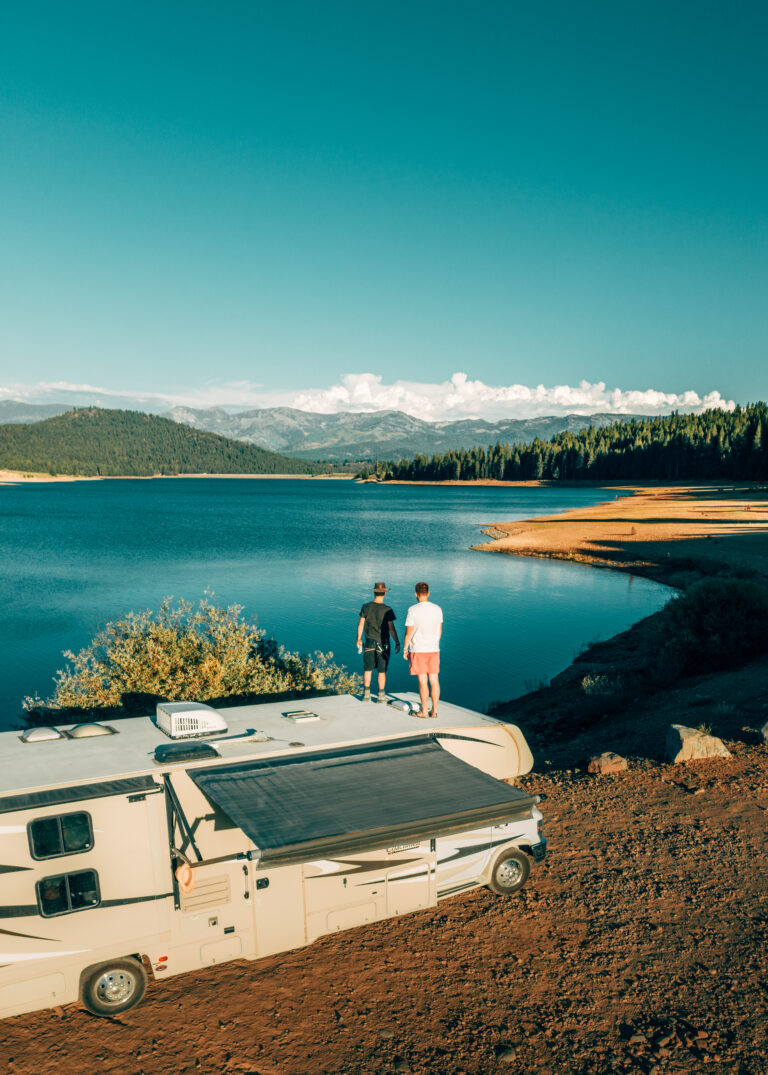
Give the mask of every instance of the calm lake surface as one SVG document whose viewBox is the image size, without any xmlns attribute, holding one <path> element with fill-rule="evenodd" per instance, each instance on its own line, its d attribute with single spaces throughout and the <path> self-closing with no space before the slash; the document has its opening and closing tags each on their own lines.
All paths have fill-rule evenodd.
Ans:
<svg viewBox="0 0 768 1075">
<path fill-rule="evenodd" d="M 0 624 L 0 727 L 15 725 L 25 694 L 50 694 L 53 674 L 63 665 L 62 650 L 84 647 L 102 625 L 132 609 L 156 608 L 165 595 L 197 601 L 208 588 L 223 603 L 237 603 L 289 649 L 333 651 L 337 661 L 357 670 L 361 665 L 354 643 L 359 610 L 377 579 L 387 581 L 401 639 L 415 581 L 426 580 L 445 617 L 441 681 L 444 699 L 482 710 L 492 701 L 511 699 L 563 669 L 586 641 L 607 638 L 661 607 L 670 592 L 658 584 L 614 572 L 558 562 L 471 552 L 469 545 L 482 542 L 481 525 L 592 505 L 616 494 L 598 489 L 368 485 L 339 480 L 155 479 L 0 486 L 0 592 L 3 614 Z M 393 654 L 387 688 L 395 690 L 413 689 L 404 660 Z"/>
</svg>

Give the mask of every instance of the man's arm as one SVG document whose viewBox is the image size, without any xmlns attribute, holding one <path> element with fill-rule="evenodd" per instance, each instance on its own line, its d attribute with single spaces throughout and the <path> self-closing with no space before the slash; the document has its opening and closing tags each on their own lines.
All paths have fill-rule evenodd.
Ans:
<svg viewBox="0 0 768 1075">
<path fill-rule="evenodd" d="M 397 632 L 392 619 L 390 619 L 388 623 L 390 636 L 394 639 L 395 644 L 396 652 L 400 652 L 400 644 Z"/>
<path fill-rule="evenodd" d="M 404 658 L 407 658 L 410 646 L 410 644 L 414 631 L 414 626 L 407 626 L 406 631 L 403 649 L 403 654 Z"/>
<path fill-rule="evenodd" d="M 365 617 L 361 615 L 359 619 L 357 630 L 357 636 L 356 643 L 358 647 L 362 644 L 363 631 L 365 623 Z"/>
</svg>

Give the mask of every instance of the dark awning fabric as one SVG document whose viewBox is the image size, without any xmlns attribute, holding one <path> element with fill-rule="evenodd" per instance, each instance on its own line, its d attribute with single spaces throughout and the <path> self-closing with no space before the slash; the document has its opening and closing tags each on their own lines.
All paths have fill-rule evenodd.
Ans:
<svg viewBox="0 0 768 1075">
<path fill-rule="evenodd" d="M 252 763 L 188 770 L 188 775 L 213 804 L 220 808 L 260 849 L 262 861 L 275 863 L 391 845 L 405 839 L 430 837 L 530 815 L 535 799 L 455 758 L 429 736 L 315 753 Z"/>
<path fill-rule="evenodd" d="M 79 785 L 46 789 L 40 791 L 21 793 L 0 798 L 0 813 L 85 801 L 96 798 L 134 793 L 143 794 L 162 791 L 162 785 L 157 785 L 151 776 L 138 776 Z"/>
</svg>

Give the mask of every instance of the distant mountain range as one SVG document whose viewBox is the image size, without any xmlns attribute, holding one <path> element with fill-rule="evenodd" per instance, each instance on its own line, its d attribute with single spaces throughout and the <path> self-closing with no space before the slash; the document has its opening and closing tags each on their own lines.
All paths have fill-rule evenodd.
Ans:
<svg viewBox="0 0 768 1075">
<path fill-rule="evenodd" d="M 251 443 L 298 458 L 333 462 L 393 460 L 500 442 L 525 443 L 537 438 L 547 440 L 560 431 L 576 431 L 593 426 L 602 426 L 628 420 L 634 416 L 606 413 L 587 416 L 576 414 L 525 419 L 509 419 L 493 422 L 480 419 L 466 419 L 448 422 L 427 422 L 398 411 L 321 414 L 289 408 L 258 409 L 231 414 L 219 408 L 203 410 L 175 406 L 167 417 L 192 426 Z"/>
<path fill-rule="evenodd" d="M 0 401 L 0 424 L 6 424 L 29 423 L 38 421 L 64 413 L 72 408 L 72 404 L 33 404 L 12 400 Z"/>
<path fill-rule="evenodd" d="M 410 458 L 418 454 L 428 455 L 500 442 L 526 443 L 536 438 L 547 440 L 559 432 L 608 425 L 640 416 L 601 413 L 589 416 L 574 414 L 526 419 L 509 419 L 493 422 L 480 419 L 428 422 L 398 411 L 322 414 L 290 408 L 257 409 L 231 413 L 222 408 L 199 409 L 177 406 L 163 415 L 178 423 L 299 459 L 340 463 Z M 0 425 L 35 422 L 69 410 L 64 404 L 27 404 L 16 401 L 0 401 Z"/>
<path fill-rule="evenodd" d="M 82 408 L 29 424 L 9 423 L 0 426 L 0 469 L 80 476 L 137 476 L 195 474 L 269 474 L 318 473 L 322 468 L 310 462 L 287 457 L 255 446 L 187 426 L 155 415 L 132 411 Z"/>
</svg>

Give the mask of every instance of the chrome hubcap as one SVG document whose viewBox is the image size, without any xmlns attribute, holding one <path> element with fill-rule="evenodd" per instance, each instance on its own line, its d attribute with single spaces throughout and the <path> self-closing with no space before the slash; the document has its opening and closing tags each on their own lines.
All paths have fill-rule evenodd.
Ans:
<svg viewBox="0 0 768 1075">
<path fill-rule="evenodd" d="M 125 970 L 106 972 L 99 979 L 96 986 L 96 995 L 103 1003 L 116 1005 L 122 1003 L 131 997 L 136 987 L 136 982 L 134 976 Z"/>
<path fill-rule="evenodd" d="M 497 871 L 497 877 L 499 882 L 505 887 L 511 887 L 518 883 L 522 877 L 522 869 L 519 863 L 512 858 L 501 863 Z"/>
</svg>

